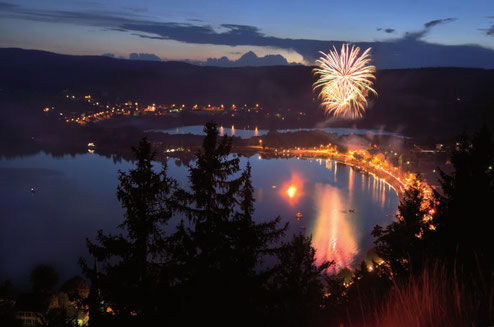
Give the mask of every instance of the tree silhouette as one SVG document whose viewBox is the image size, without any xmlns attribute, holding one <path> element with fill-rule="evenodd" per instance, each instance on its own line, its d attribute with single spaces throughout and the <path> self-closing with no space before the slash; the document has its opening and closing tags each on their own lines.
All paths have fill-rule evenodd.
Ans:
<svg viewBox="0 0 494 327">
<path fill-rule="evenodd" d="M 30 276 L 30 280 L 32 285 L 33 291 L 36 293 L 43 293 L 45 294 L 51 291 L 57 284 L 59 279 L 57 274 L 53 267 L 45 264 L 40 264 L 35 267 L 32 271 Z"/>
<path fill-rule="evenodd" d="M 488 325 L 494 322 L 494 307 L 492 299 L 494 298 L 494 248 L 491 241 L 492 199 L 494 199 L 494 141 L 488 127 L 484 126 L 471 137 L 462 133 L 450 158 L 454 171 L 448 174 L 440 170 L 441 191 L 434 191 L 434 195 L 424 207 L 424 198 L 419 186 L 414 185 L 406 191 L 399 208 L 399 221 L 393 223 L 384 229 L 377 225 L 372 234 L 377 237 L 376 243 L 378 255 L 384 259 L 391 269 L 390 277 L 414 278 L 409 275 L 411 271 L 415 276 L 436 266 L 445 266 L 448 274 L 458 280 L 460 285 L 470 290 L 475 296 L 481 325 Z M 425 220 L 431 207 L 436 211 Z"/>
<path fill-rule="evenodd" d="M 87 298 L 89 294 L 89 285 L 87 281 L 83 278 L 79 276 L 75 276 L 65 281 L 61 287 L 61 290 L 66 293 L 71 301 L 78 300 L 82 300 Z"/>
<path fill-rule="evenodd" d="M 457 143 L 457 147 L 451 156 L 451 162 L 455 170 L 450 175 L 440 171 L 441 177 L 440 181 L 443 193 L 439 198 L 438 212 L 434 219 L 437 226 L 437 235 L 436 250 L 444 262 L 449 265 L 449 269 L 474 293 L 478 302 L 480 325 L 491 325 L 494 321 L 494 248 L 492 244 L 492 201 L 494 197 L 494 141 L 488 128 L 484 125 L 472 138 L 462 135 Z"/>
<path fill-rule="evenodd" d="M 177 183 L 166 175 L 166 162 L 161 171 L 156 173 L 153 169 L 153 162 L 155 155 L 148 140 L 144 137 L 137 148 L 132 148 L 137 160 L 136 167 L 128 172 L 119 172 L 119 179 L 120 183 L 117 190 L 117 196 L 125 210 L 124 222 L 119 227 L 125 232 L 118 235 L 105 235 L 100 229 L 97 236 L 97 244 L 87 240 L 88 250 L 98 261 L 103 263 L 103 271 L 98 275 L 95 269 L 90 269 L 83 259 L 81 263 L 87 275 L 93 278 L 92 283 L 97 283 L 96 278 L 100 279 L 103 296 L 111 307 L 113 312 L 126 316 L 139 313 L 139 317 L 150 317 L 154 315 L 152 303 L 157 295 L 159 280 L 158 276 L 163 266 L 163 251 L 165 244 L 165 238 L 162 228 L 172 216 L 173 210 L 173 199 L 172 195 Z"/>
<path fill-rule="evenodd" d="M 440 182 L 444 194 L 440 196 L 440 205 L 435 219 L 444 256 L 462 262 L 467 269 L 479 267 L 491 272 L 494 265 L 494 250 L 492 246 L 490 226 L 492 218 L 492 199 L 494 199 L 494 142 L 488 128 L 485 126 L 471 138 L 464 134 L 460 137 L 456 148 L 451 157 L 451 162 L 455 170 L 450 175 L 440 171 L 441 178 Z"/>
<path fill-rule="evenodd" d="M 274 267 L 272 276 L 270 280 L 270 287 L 274 297 L 271 310 L 275 315 L 275 321 L 291 326 L 301 326 L 309 324 L 317 319 L 318 314 L 324 302 L 324 295 L 325 291 L 324 284 L 327 268 L 334 263 L 326 261 L 319 265 L 316 264 L 315 250 L 312 245 L 312 237 L 301 234 L 296 234 L 290 242 L 283 244 L 277 253 L 278 264 Z"/>
<path fill-rule="evenodd" d="M 395 275 L 405 275 L 409 273 L 412 268 L 418 272 L 422 270 L 424 262 L 427 260 L 428 254 L 427 243 L 429 242 L 431 229 L 431 221 L 428 220 L 429 213 L 434 204 L 434 199 L 428 199 L 424 193 L 423 185 L 419 176 L 408 186 L 400 200 L 399 209 L 397 220 L 393 222 L 384 228 L 380 226 L 375 226 L 371 234 L 377 239 L 375 241 L 377 254 L 389 264 L 391 269 Z"/>
<path fill-rule="evenodd" d="M 235 315 L 244 319 L 253 318 L 254 314 L 245 312 L 256 305 L 254 300 L 261 291 L 263 275 L 256 269 L 264 256 L 275 251 L 270 247 L 284 232 L 286 227 L 278 228 L 280 218 L 259 225 L 252 220 L 254 202 L 250 163 L 242 173 L 239 166 L 239 159 L 230 155 L 231 139 L 226 136 L 218 140 L 217 124 L 209 123 L 204 127 L 205 135 L 201 149 L 196 155 L 196 162 L 189 167 L 190 190 L 180 190 L 175 198 L 181 199 L 181 209 L 189 220 L 180 222 L 176 234 L 170 239 L 171 253 L 180 281 L 181 296 L 191 310 L 197 311 L 201 316 L 208 317 L 216 321 L 226 320 L 227 316 Z"/>
</svg>

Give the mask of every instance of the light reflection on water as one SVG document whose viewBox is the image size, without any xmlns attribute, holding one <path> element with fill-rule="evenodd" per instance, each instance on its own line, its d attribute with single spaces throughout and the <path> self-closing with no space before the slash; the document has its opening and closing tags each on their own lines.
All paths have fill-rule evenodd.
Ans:
<svg viewBox="0 0 494 327">
<path fill-rule="evenodd" d="M 351 268 L 364 258 L 365 252 L 373 246 L 370 237 L 370 231 L 375 224 L 381 223 L 383 217 L 379 217 L 378 212 L 384 216 L 384 209 L 394 214 L 397 204 L 397 196 L 391 188 L 384 180 L 372 175 L 362 174 L 352 167 L 344 165 L 335 161 L 325 160 L 324 166 L 320 159 L 314 161 L 319 165 L 309 162 L 312 168 L 298 170 L 282 188 L 286 191 L 288 186 L 297 185 L 298 188 L 306 190 L 304 194 L 296 194 L 292 196 L 285 191 L 280 193 L 292 210 L 303 212 L 305 226 L 300 226 L 308 234 L 312 234 L 318 264 L 328 261 L 334 261 L 335 265 L 331 268 L 336 271 L 342 268 Z M 308 161 L 300 161 L 303 167 Z M 307 205 L 312 201 L 312 207 Z M 286 165 L 291 166 L 295 161 Z M 316 171 L 315 175 L 310 173 Z M 292 217 L 293 213 L 287 216 Z M 388 219 L 384 224 L 389 223 Z M 265 202 L 264 198 L 261 202 Z"/>
<path fill-rule="evenodd" d="M 346 207 L 337 188 L 328 184 L 322 184 L 315 184 L 316 219 L 314 223 L 313 234 L 313 244 L 316 249 L 317 264 L 321 264 L 325 261 L 335 261 L 335 270 L 351 266 L 353 259 L 358 252 L 358 246 L 350 217 L 344 213 Z"/>
<path fill-rule="evenodd" d="M 356 134 L 363 135 L 367 134 L 380 135 L 392 135 L 399 136 L 398 134 L 380 130 L 357 129 L 349 128 L 326 128 L 308 128 L 286 129 L 278 129 L 277 132 L 282 133 L 302 131 L 321 130 L 329 133 L 333 133 L 339 135 L 345 135 Z M 265 129 L 259 129 L 256 127 L 253 129 L 236 129 L 233 124 L 230 130 L 227 126 L 225 131 L 224 126 L 220 126 L 220 135 L 236 136 L 242 138 L 249 138 L 253 136 L 260 136 L 268 134 L 269 131 Z M 186 126 L 167 129 L 162 129 L 148 130 L 154 132 L 161 132 L 171 134 L 185 134 L 204 135 L 204 126 L 200 125 L 194 125 L 190 126 Z"/>
<path fill-rule="evenodd" d="M 42 153 L 31 156 L 0 161 L 0 205 L 2 212 L 0 219 L 0 278 L 25 279 L 33 264 L 48 263 L 55 266 L 63 279 L 81 273 L 77 264 L 78 257 L 86 255 L 85 237 L 95 237 L 97 229 L 103 229 L 107 232 L 116 232 L 115 226 L 121 223 L 123 211 L 115 196 L 119 169 L 126 170 L 132 167 L 132 163 L 126 161 L 116 162 L 102 156 L 89 154 L 57 158 Z M 393 220 L 386 214 L 395 214 L 398 203 L 397 194 L 385 183 L 372 175 L 362 175 L 357 170 L 334 161 L 285 159 L 259 160 L 254 156 L 250 158 L 241 158 L 241 166 L 251 161 L 253 184 L 256 190 L 255 221 L 265 221 L 281 216 L 283 222 L 290 222 L 285 242 L 295 233 L 312 234 L 318 260 L 334 260 L 338 267 L 349 267 L 361 260 L 373 242 L 370 232 L 376 224 L 385 225 Z M 168 161 L 169 175 L 177 179 L 181 185 L 186 185 L 187 170 L 185 166 L 177 165 L 174 158 Z M 292 198 L 286 194 L 288 185 L 295 185 L 297 189 Z M 30 192 L 31 186 L 36 188 L 35 195 Z"/>
<path fill-rule="evenodd" d="M 313 244 L 316 249 L 316 257 L 318 264 L 327 261 L 334 261 L 333 271 L 353 267 L 365 258 L 366 252 L 373 247 L 373 240 L 370 233 L 375 225 L 386 225 L 390 223 L 397 209 L 398 198 L 394 190 L 383 180 L 373 175 L 364 175 L 354 168 L 332 160 L 297 160 L 293 158 L 288 160 L 257 160 L 253 162 L 254 186 L 262 191 L 263 198 L 259 198 L 256 206 L 257 212 L 265 213 L 266 207 L 275 208 L 282 217 L 288 218 L 291 233 L 303 232 L 313 237 Z M 301 194 L 296 193 L 293 197 L 286 193 L 288 185 L 293 185 L 294 175 L 299 182 L 298 187 L 304 190 Z M 268 188 L 264 189 L 264 184 L 282 185 L 282 192 L 278 192 L 278 197 L 272 197 Z M 260 179 L 256 174 L 262 175 L 262 183 L 258 184 Z M 300 211 L 302 218 L 294 219 Z M 256 164 L 263 165 L 257 169 Z"/>
</svg>

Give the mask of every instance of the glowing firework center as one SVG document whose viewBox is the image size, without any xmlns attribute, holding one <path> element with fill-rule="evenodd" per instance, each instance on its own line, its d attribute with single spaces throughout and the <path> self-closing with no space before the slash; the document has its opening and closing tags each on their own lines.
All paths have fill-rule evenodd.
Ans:
<svg viewBox="0 0 494 327">
<path fill-rule="evenodd" d="M 367 97 L 369 93 L 378 94 L 372 87 L 375 78 L 374 74 L 376 70 L 374 66 L 370 65 L 371 58 L 370 53 L 371 48 L 369 48 L 359 56 L 360 48 L 343 44 L 340 53 L 333 46 L 333 50 L 326 54 L 321 51 L 322 57 L 316 61 L 319 67 L 314 69 L 314 73 L 319 79 L 313 84 L 314 90 L 320 89 L 319 96 L 327 114 L 353 119 L 362 117 L 367 105 Z"/>
</svg>

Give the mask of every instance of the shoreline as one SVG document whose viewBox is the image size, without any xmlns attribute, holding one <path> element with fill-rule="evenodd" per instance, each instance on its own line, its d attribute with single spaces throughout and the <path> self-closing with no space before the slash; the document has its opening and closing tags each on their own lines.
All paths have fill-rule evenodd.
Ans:
<svg viewBox="0 0 494 327">
<path fill-rule="evenodd" d="M 303 159 L 316 159 L 333 160 L 355 168 L 364 173 L 374 175 L 384 180 L 391 187 L 392 187 L 397 194 L 399 198 L 401 198 L 406 188 L 406 183 L 396 176 L 387 170 L 357 161 L 356 159 L 346 154 L 332 153 L 322 150 L 299 150 L 295 149 L 289 151 L 288 155 L 292 157 L 297 157 Z M 251 146 L 248 148 L 255 149 L 261 155 L 267 155 L 267 159 L 273 157 L 280 157 L 279 153 L 275 149 L 265 148 L 264 149 L 259 146 Z"/>
</svg>

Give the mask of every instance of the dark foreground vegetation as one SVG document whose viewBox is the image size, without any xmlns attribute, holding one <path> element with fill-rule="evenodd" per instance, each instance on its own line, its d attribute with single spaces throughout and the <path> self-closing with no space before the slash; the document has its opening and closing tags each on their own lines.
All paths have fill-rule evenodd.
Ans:
<svg viewBox="0 0 494 327">
<path fill-rule="evenodd" d="M 241 325 L 266 326 L 486 326 L 494 324 L 494 248 L 491 241 L 492 200 L 494 196 L 494 140 L 486 127 L 471 137 L 461 136 L 451 156 L 454 173 L 441 173 L 440 182 L 443 193 L 424 194 L 419 179 L 406 191 L 400 202 L 397 220 L 387 227 L 376 226 L 372 234 L 376 237 L 376 261 L 363 263 L 353 271 L 352 278 L 327 274 L 331 261 L 317 266 L 310 236 L 294 235 L 288 243 L 281 240 L 287 229 L 278 219 L 254 219 L 254 201 L 250 165 L 241 171 L 238 159 L 230 156 L 231 138 L 220 138 L 215 124 L 207 124 L 201 149 L 189 169 L 189 186 L 184 189 L 168 176 L 166 164 L 160 172 L 151 166 L 155 154 L 145 138 L 134 151 L 137 161 L 136 169 L 120 173 L 117 196 L 126 211 L 119 235 L 109 235 L 100 230 L 95 240 L 88 240 L 88 249 L 94 260 L 79 260 L 91 287 L 81 278 L 65 283 L 58 295 L 56 305 L 46 306 L 47 301 L 53 304 L 55 278 L 46 266 L 32 273 L 33 292 L 17 298 L 16 304 L 29 302 L 44 303 L 48 312 L 39 322 L 52 326 L 71 326 L 85 323 L 79 313 L 89 312 L 89 326 Z M 2 301 L 2 319 L 15 323 L 14 302 Z M 5 282 L 1 290 L 3 299 L 10 298 Z M 173 232 L 166 234 L 163 227 L 168 224 L 176 227 Z"/>
</svg>

